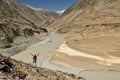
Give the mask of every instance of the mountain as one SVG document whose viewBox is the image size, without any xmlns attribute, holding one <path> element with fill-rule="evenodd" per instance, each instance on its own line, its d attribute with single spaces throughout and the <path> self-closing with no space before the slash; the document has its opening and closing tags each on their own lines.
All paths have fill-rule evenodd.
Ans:
<svg viewBox="0 0 120 80">
<path fill-rule="evenodd" d="M 58 15 L 58 14 L 52 11 L 46 10 L 40 9 L 42 10 L 38 9 L 40 10 L 27 6 L 26 6 L 17 2 L 14 0 L 1 0 L 0 3 L 1 4 L 0 7 L 1 17 L 12 20 L 13 22 L 16 21 L 14 22 L 28 23 L 32 23 L 36 24 L 41 25 L 43 24 L 51 18 L 53 18 L 53 19 L 57 17 Z"/>
<path fill-rule="evenodd" d="M 64 13 L 65 10 L 60 10 L 62 11 L 55 11 L 60 14 Z"/>
<path fill-rule="evenodd" d="M 70 7 L 62 14 L 58 20 L 54 22 L 55 23 L 51 25 L 54 26 L 55 24 L 55 28 L 59 30 L 61 32 L 67 32 L 71 31 L 80 32 L 81 30 L 82 29 L 86 27 L 91 28 L 89 27 L 97 26 L 97 25 L 99 26 L 95 28 L 100 28 L 100 26 L 107 26 L 105 27 L 103 28 L 107 28 L 110 24 L 112 27 L 112 28 L 116 27 L 120 25 L 119 22 L 120 24 L 120 8 L 119 3 L 120 5 L 120 0 L 78 0 L 78 2 L 77 2 Z M 86 29 L 87 31 L 87 28 Z"/>
<path fill-rule="evenodd" d="M 54 56 L 52 57 L 55 59 L 59 61 L 60 60 L 63 62 L 67 63 L 74 66 L 87 69 L 112 70 L 120 70 L 119 68 L 120 64 L 118 60 L 119 60 L 120 56 L 119 54 L 120 50 L 120 26 L 120 0 L 78 0 L 78 1 L 66 10 L 59 18 L 59 19 L 54 22 L 51 26 L 54 27 L 51 29 L 56 30 L 56 31 L 65 35 L 66 42 L 62 45 L 58 48 L 61 49 L 61 52 L 57 50 L 56 51 L 54 54 L 55 55 L 60 55 L 60 57 Z M 69 52 L 68 48 L 65 49 L 65 48 L 64 44 L 68 46 L 65 46 L 74 49 L 72 51 L 71 49 L 71 54 L 68 56 L 67 54 L 65 57 L 64 53 L 68 53 L 69 55 L 70 51 Z M 61 46 L 64 47 L 64 48 L 62 51 Z M 95 57 L 97 58 L 92 58 L 89 56 Z M 76 56 L 77 54 L 78 52 L 78 56 Z M 68 52 L 66 51 L 67 50 L 68 50 Z M 73 52 L 73 56 L 72 54 Z"/>
<path fill-rule="evenodd" d="M 58 17 L 58 13 L 48 10 L 39 9 L 24 5 L 20 3 L 15 1 L 16 0 L 0 0 L 0 44 L 3 43 L 9 45 L 7 44 L 12 43 L 17 36 L 30 36 L 34 35 L 35 31 L 36 33 L 40 33 L 42 31 L 47 32 L 47 30 L 42 27 L 44 27 L 48 25 L 52 22 Z"/>
</svg>

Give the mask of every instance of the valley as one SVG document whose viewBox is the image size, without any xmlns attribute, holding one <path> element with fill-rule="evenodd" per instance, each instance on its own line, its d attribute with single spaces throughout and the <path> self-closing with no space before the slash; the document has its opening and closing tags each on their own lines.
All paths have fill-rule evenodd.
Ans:
<svg viewBox="0 0 120 80">
<path fill-rule="evenodd" d="M 6 66 L 5 62 L 6 58 L 10 60 L 8 62 L 16 66 L 11 68 L 16 75 L 15 79 L 18 80 L 19 76 L 16 74 L 17 70 L 21 69 L 20 67 L 21 63 L 28 75 L 25 80 L 33 80 L 33 78 L 40 80 L 120 80 L 120 53 L 119 55 L 120 49 L 120 8 L 119 3 L 120 5 L 120 0 L 79 0 L 64 11 L 62 10 L 63 13 L 57 13 L 57 11 L 46 10 L 39 8 L 35 8 L 31 6 L 25 5 L 14 0 L 1 0 L 0 3 L 0 54 L 0 78 L 1 80 L 1 75 L 7 78 L 9 77 L 5 72 Z M 37 66 L 33 66 L 32 63 L 33 59 L 31 54 L 40 54 L 37 58 Z M 11 76 L 12 71 L 10 72 L 8 71 L 10 79 L 12 80 L 14 78 L 12 74 Z M 33 77 L 36 73 L 37 75 Z"/>
</svg>

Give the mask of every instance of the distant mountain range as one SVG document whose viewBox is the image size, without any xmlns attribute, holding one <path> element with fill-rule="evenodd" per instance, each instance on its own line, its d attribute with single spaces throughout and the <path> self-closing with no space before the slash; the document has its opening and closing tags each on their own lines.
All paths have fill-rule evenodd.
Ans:
<svg viewBox="0 0 120 80">
<path fill-rule="evenodd" d="M 9 20 L 11 19 L 13 21 L 27 23 L 32 23 L 41 25 L 45 23 L 45 22 L 50 20 L 51 18 L 55 19 L 58 15 L 57 13 L 49 10 L 45 10 L 41 9 L 42 10 L 34 8 L 33 8 L 29 6 L 26 6 L 22 4 L 17 2 L 14 0 L 1 0 L 0 3 L 1 4 L 0 7 L 1 13 L 0 13 L 3 18 L 3 19 L 0 20 L 6 19 Z"/>
<path fill-rule="evenodd" d="M 55 11 L 60 14 L 64 13 L 65 10 L 60 10 L 62 11 Z"/>
</svg>

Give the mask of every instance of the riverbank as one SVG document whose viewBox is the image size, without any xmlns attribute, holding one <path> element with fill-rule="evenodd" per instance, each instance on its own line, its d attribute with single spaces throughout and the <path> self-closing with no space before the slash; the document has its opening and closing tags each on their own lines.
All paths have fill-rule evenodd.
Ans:
<svg viewBox="0 0 120 80">
<path fill-rule="evenodd" d="M 82 67 L 86 69 L 98 69 L 113 70 L 120 70 L 119 66 L 120 64 L 120 58 L 115 56 L 107 56 L 107 57 L 96 55 L 91 54 L 83 52 L 81 52 L 78 50 L 73 49 L 69 47 L 66 43 L 64 43 L 60 45 L 57 49 L 52 52 L 52 55 L 51 60 L 55 61 L 53 60 L 64 62 L 77 67 L 80 68 Z"/>
<path fill-rule="evenodd" d="M 71 48 L 64 42 L 64 43 L 60 45 L 57 49 L 53 51 L 51 55 L 52 55 L 51 60 L 52 61 L 57 61 L 66 63 L 75 67 L 77 68 L 75 69 L 80 69 L 78 74 L 81 76 L 86 78 L 86 80 L 102 80 L 100 79 L 105 80 L 120 80 L 119 74 L 120 76 L 120 70 L 118 66 L 112 65 L 114 64 L 118 64 L 119 66 L 119 59 L 115 58 L 106 58 L 99 56 L 95 55 L 82 52 L 79 51 Z M 104 62 L 103 64 L 99 64 L 98 62 Z"/>
</svg>

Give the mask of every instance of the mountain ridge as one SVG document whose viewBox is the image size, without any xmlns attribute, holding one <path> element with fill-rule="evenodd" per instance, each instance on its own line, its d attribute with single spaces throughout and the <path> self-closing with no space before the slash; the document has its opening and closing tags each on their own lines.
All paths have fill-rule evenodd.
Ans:
<svg viewBox="0 0 120 80">
<path fill-rule="evenodd" d="M 0 43 L 5 43 L 5 45 L 8 45 L 10 43 L 7 39 L 11 39 L 12 40 L 11 42 L 13 42 L 15 37 L 16 39 L 19 36 L 24 36 L 22 37 L 30 36 L 34 36 L 34 33 L 49 32 L 44 28 L 51 23 L 57 18 L 59 14 L 58 14 L 55 12 L 47 10 L 36 10 L 29 7 L 27 7 L 27 6 L 17 2 L 16 0 L 0 0 L 0 28 L 1 26 L 0 33 Z"/>
<path fill-rule="evenodd" d="M 70 30 L 75 28 L 80 31 L 81 30 L 76 28 L 80 28 L 80 26 L 84 27 L 88 25 L 97 24 L 99 25 L 104 24 L 116 24 L 120 23 L 120 15 L 119 11 L 120 13 L 120 8 L 119 6 L 120 0 L 78 0 L 78 2 L 77 2 L 70 7 L 61 15 L 59 19 L 52 24 L 52 26 L 56 26 L 54 28 L 60 31 L 66 32 L 70 32 L 73 30 Z"/>
</svg>

